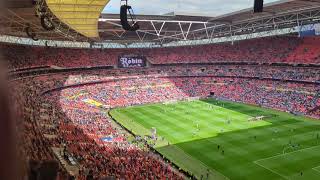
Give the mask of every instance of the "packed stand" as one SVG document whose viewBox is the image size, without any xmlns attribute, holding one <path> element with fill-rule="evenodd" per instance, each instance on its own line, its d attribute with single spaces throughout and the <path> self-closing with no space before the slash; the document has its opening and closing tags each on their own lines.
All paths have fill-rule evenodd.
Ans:
<svg viewBox="0 0 320 180">
<path fill-rule="evenodd" d="M 319 67 L 260 65 L 215 65 L 179 64 L 181 65 L 152 66 L 148 68 L 136 69 L 124 69 L 96 70 L 83 72 L 79 71 L 21 77 L 12 80 L 12 101 L 16 102 L 18 113 L 21 117 L 19 125 L 21 140 L 21 155 L 26 162 L 43 162 L 58 161 L 50 147 L 60 147 L 65 146 L 67 152 L 76 159 L 80 166 L 79 179 L 85 179 L 91 172 L 96 177 L 112 176 L 117 178 L 132 179 L 181 179 L 181 175 L 159 157 L 132 144 L 121 128 L 115 126 L 110 119 L 97 108 L 92 102 L 104 104 L 106 108 L 187 99 L 191 97 L 206 97 L 213 91 L 217 98 L 253 104 L 309 116 L 320 119 L 320 72 Z M 311 38 L 301 39 L 290 37 L 275 37 L 239 42 L 233 45 L 223 44 L 173 48 L 117 50 L 93 50 L 48 48 L 7 45 L 1 45 L 6 51 L 5 55 L 9 60 L 9 69 L 54 65 L 66 67 L 101 66 L 116 64 L 118 56 L 122 54 L 143 54 L 154 64 L 222 62 L 257 62 L 262 63 L 279 62 L 313 64 L 320 64 L 318 38 Z M 65 168 L 59 167 L 59 178 L 64 180 L 68 177 Z M 50 118 L 40 118 L 44 104 L 48 104 L 47 113 Z M 21 168 L 24 172 L 30 170 L 30 163 L 24 163 Z M 53 126 L 42 126 L 49 123 Z M 51 138 L 44 136 L 51 134 Z M 108 142 L 104 141 L 107 136 Z"/>
<path fill-rule="evenodd" d="M 48 47 L 37 47 L 17 45 L 5 44 L 0 45 L 6 59 L 10 60 L 9 65 L 9 69 L 17 69 L 34 67 L 55 66 L 69 68 L 100 66 L 116 66 L 118 61 L 118 56 L 133 54 L 146 57 L 151 64 L 200 63 L 229 62 L 244 62 L 267 63 L 309 64 L 320 64 L 320 49 L 318 45 L 320 41 L 320 37 L 313 37 L 301 38 L 289 36 L 281 36 L 279 37 L 270 37 L 233 42 L 234 44 L 227 43 L 204 45 L 195 46 L 173 47 L 147 49 L 76 49 Z"/>
</svg>

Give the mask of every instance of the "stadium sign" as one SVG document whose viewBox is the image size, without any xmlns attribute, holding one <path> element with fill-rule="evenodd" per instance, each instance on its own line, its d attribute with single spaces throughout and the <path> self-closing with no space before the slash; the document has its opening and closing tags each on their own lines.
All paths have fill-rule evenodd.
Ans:
<svg viewBox="0 0 320 180">
<path fill-rule="evenodd" d="M 141 56 L 132 56 L 128 57 L 119 57 L 118 66 L 119 68 L 123 68 L 140 67 L 145 67 L 146 65 L 146 58 Z"/>
</svg>

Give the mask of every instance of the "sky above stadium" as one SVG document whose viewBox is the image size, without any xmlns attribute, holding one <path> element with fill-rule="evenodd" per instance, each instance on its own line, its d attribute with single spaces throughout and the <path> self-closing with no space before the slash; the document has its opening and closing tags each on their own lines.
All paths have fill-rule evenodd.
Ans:
<svg viewBox="0 0 320 180">
<path fill-rule="evenodd" d="M 176 12 L 178 14 L 197 14 L 202 15 L 215 16 L 224 14 L 236 11 L 247 8 L 253 7 L 254 0 L 129 0 L 129 4 L 133 7 L 136 14 L 156 15 L 160 15 L 172 12 Z M 120 0 L 111 0 L 105 8 L 103 12 L 106 13 L 114 13 L 119 14 L 120 4 Z M 264 0 L 264 3 L 268 3 L 278 1 L 276 0 Z"/>
</svg>

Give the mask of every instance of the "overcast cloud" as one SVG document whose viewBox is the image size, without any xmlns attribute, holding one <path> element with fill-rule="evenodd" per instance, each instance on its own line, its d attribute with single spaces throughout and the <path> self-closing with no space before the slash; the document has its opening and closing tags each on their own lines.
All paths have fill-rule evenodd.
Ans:
<svg viewBox="0 0 320 180">
<path fill-rule="evenodd" d="M 159 15 L 174 12 L 186 14 L 196 14 L 214 16 L 232 12 L 243 9 L 248 8 L 253 6 L 254 0 L 129 0 L 129 4 L 133 7 L 136 14 Z M 119 13 L 120 4 L 120 0 L 111 0 L 104 10 L 104 13 Z M 264 0 L 265 3 L 274 2 L 278 0 Z"/>
</svg>

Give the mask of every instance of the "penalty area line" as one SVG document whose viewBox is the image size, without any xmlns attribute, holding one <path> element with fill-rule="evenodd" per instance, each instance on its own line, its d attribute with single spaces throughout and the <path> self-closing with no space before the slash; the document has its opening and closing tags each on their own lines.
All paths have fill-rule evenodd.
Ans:
<svg viewBox="0 0 320 180">
<path fill-rule="evenodd" d="M 261 159 L 259 159 L 253 162 L 257 163 L 255 162 L 257 162 L 266 160 L 276 158 L 274 157 L 279 157 L 284 156 L 298 152 L 311 149 L 320 147 L 320 145 L 316 146 L 314 146 L 302 149 L 301 149 L 294 151 L 288 153 L 280 154 L 273 156 Z"/>
<path fill-rule="evenodd" d="M 285 179 L 290 179 L 290 178 L 279 173 L 274 170 L 271 169 L 261 164 L 261 160 L 262 161 L 275 158 L 278 157 L 285 156 L 289 154 L 291 154 L 302 151 L 311 149 L 320 147 L 320 145 L 316 146 L 314 146 L 302 149 L 295 151 L 290 152 L 288 153 L 280 154 L 266 158 L 260 159 L 252 162 L 259 166 L 264 168 L 280 176 Z M 312 168 L 314 170 L 318 172 L 319 174 L 320 172 L 320 170 L 319 170 L 315 168 L 320 168 L 320 166 Z"/>
<path fill-rule="evenodd" d="M 267 170 L 268 170 L 273 173 L 278 175 L 283 178 L 288 180 L 291 178 L 288 178 L 288 177 L 281 174 L 267 167 L 260 164 L 256 161 L 254 161 L 255 164 Z"/>
<path fill-rule="evenodd" d="M 311 168 L 314 170 L 319 173 L 320 173 L 320 166 L 316 166 L 318 167 Z"/>
</svg>

